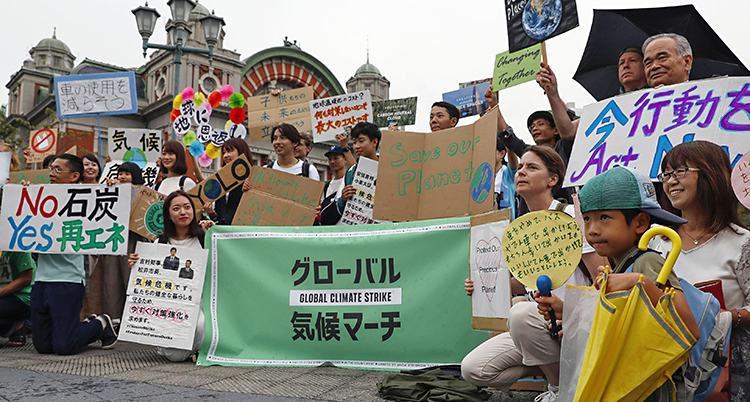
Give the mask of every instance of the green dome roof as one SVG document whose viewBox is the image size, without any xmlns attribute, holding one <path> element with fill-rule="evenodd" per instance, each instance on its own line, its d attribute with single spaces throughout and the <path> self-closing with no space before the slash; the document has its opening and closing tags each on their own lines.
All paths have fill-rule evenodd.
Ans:
<svg viewBox="0 0 750 402">
<path fill-rule="evenodd" d="M 356 70 L 355 77 L 366 76 L 378 76 L 378 77 L 382 76 L 378 68 L 372 64 L 370 64 L 368 60 L 368 62 L 364 64 Z"/>
<path fill-rule="evenodd" d="M 194 18 L 198 19 L 211 15 L 210 11 L 204 6 L 199 3 L 197 3 L 195 7 L 193 9 L 190 15 L 191 20 L 192 19 Z"/>
<path fill-rule="evenodd" d="M 38 48 L 49 48 L 58 49 L 68 53 L 72 53 L 69 48 L 65 43 L 61 41 L 56 38 L 56 28 L 53 34 L 53 38 L 47 38 L 43 39 L 35 46 Z"/>
</svg>

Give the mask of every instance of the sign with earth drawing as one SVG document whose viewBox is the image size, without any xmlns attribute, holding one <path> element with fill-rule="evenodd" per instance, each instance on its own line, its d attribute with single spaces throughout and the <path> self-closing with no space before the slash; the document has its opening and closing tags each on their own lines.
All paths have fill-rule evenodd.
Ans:
<svg viewBox="0 0 750 402">
<path fill-rule="evenodd" d="M 106 179 L 113 179 L 117 177 L 117 172 L 120 164 L 124 162 L 133 162 L 141 168 L 143 177 L 146 185 L 153 187 L 155 182 L 158 171 L 156 164 L 157 159 L 161 156 L 162 140 L 160 131 L 145 129 L 130 129 L 110 128 L 108 136 L 108 154 L 112 161 L 106 164 L 102 175 L 101 182 L 105 182 Z"/>
<path fill-rule="evenodd" d="M 509 49 L 511 53 L 518 51 L 544 41 L 549 38 L 556 36 L 576 27 L 579 25 L 575 0 L 506 0 L 506 17 L 508 33 Z"/>
<path fill-rule="evenodd" d="M 159 237 L 163 232 L 164 225 L 163 214 L 163 203 L 165 196 L 152 189 L 145 186 L 133 186 L 130 221 L 129 226 L 130 231 L 134 232 L 152 241 Z"/>
</svg>

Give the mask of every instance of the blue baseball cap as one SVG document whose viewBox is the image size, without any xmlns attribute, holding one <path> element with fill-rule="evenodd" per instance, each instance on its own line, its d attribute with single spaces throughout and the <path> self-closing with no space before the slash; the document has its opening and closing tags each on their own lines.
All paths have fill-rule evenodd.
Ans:
<svg viewBox="0 0 750 402">
<path fill-rule="evenodd" d="M 326 158 L 327 156 L 328 158 L 329 154 L 333 154 L 344 155 L 344 153 L 342 149 L 339 145 L 334 145 L 329 148 L 329 149 L 325 154 Z"/>
</svg>

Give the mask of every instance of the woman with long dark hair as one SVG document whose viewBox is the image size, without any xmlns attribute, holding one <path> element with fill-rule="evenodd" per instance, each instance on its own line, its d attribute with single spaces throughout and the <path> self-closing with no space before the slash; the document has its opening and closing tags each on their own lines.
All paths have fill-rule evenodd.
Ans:
<svg viewBox="0 0 750 402">
<path fill-rule="evenodd" d="M 101 167 L 100 163 L 98 159 L 94 154 L 89 153 L 82 156 L 81 160 L 82 159 L 84 166 L 83 183 L 88 184 L 98 184 L 101 176 Z"/>
<path fill-rule="evenodd" d="M 193 202 L 183 190 L 174 190 L 164 201 L 163 213 L 164 221 L 164 233 L 155 241 L 159 243 L 191 248 L 203 248 L 204 231 L 198 220 L 199 215 L 195 210 Z M 180 362 L 188 359 L 191 355 L 199 350 L 203 341 L 204 331 L 204 316 L 200 308 L 193 346 L 191 350 L 158 347 L 157 353 L 164 356 L 171 361 Z M 138 260 L 138 253 L 129 255 L 128 263 L 131 268 Z"/>
<path fill-rule="evenodd" d="M 188 191 L 193 188 L 196 184 L 193 180 L 186 175 L 188 168 L 185 149 L 183 145 L 176 141 L 167 141 L 162 149 L 161 166 L 167 169 L 167 177 L 156 184 L 154 189 L 162 194 L 169 195 L 174 191 L 179 190 Z"/>
<path fill-rule="evenodd" d="M 725 306 L 732 313 L 731 376 L 732 400 L 749 400 L 750 393 L 750 233 L 739 221 L 737 212 L 738 202 L 731 185 L 731 165 L 726 151 L 716 144 L 705 141 L 694 141 L 677 145 L 666 154 L 661 164 L 662 173 L 658 175 L 664 190 L 660 201 L 662 208 L 682 217 L 689 222 L 675 228 L 682 241 L 682 249 L 674 267 L 675 274 L 693 284 L 717 279 L 721 281 Z M 671 249 L 672 245 L 668 239 L 656 236 L 650 246 L 666 255 Z"/>
</svg>

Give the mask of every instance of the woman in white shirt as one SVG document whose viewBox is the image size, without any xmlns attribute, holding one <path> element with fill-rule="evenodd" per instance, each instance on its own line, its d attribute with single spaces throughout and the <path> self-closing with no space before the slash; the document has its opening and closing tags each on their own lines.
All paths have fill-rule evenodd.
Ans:
<svg viewBox="0 0 750 402">
<path fill-rule="evenodd" d="M 164 224 L 164 233 L 154 242 L 176 246 L 195 248 L 203 248 L 204 236 L 204 231 L 200 224 L 192 200 L 183 190 L 176 190 L 166 197 L 163 210 Z M 203 342 L 205 319 L 201 308 L 198 315 L 198 321 L 193 346 L 191 350 L 157 347 L 157 353 L 172 361 L 177 362 L 184 361 L 199 350 Z M 131 268 L 138 260 L 138 254 L 130 254 L 128 262 Z"/>
<path fill-rule="evenodd" d="M 188 168 L 186 160 L 185 149 L 183 145 L 177 141 L 167 141 L 162 149 L 161 163 L 163 167 L 167 169 L 168 173 L 166 178 L 156 184 L 155 190 L 165 195 L 170 195 L 173 191 L 178 190 L 188 191 L 193 188 L 196 184 L 193 180 L 186 175 Z"/>
<path fill-rule="evenodd" d="M 732 169 L 727 153 L 718 145 L 705 141 L 695 141 L 677 145 L 666 154 L 661 164 L 662 173 L 658 175 L 664 190 L 661 201 L 661 207 L 689 221 L 675 229 L 682 240 L 682 249 L 674 267 L 675 274 L 693 284 L 716 279 L 721 280 L 726 310 L 731 311 L 733 327 L 731 339 L 731 376 L 732 400 L 750 400 L 750 303 L 750 233 L 739 221 L 737 212 L 738 200 L 732 189 L 731 180 Z M 658 235 L 650 245 L 665 256 L 671 249 L 672 243 Z"/>
</svg>

